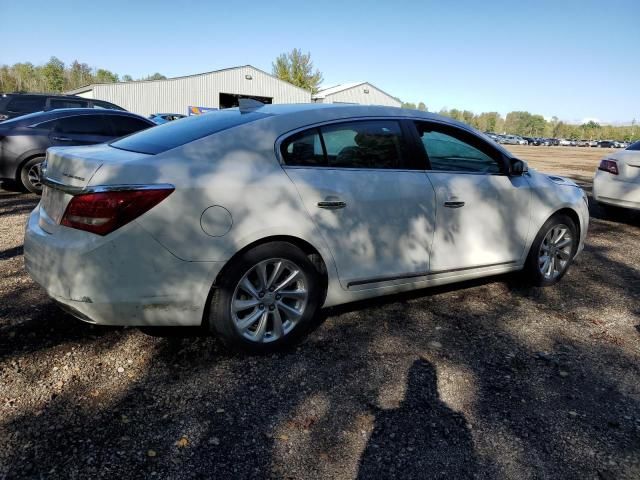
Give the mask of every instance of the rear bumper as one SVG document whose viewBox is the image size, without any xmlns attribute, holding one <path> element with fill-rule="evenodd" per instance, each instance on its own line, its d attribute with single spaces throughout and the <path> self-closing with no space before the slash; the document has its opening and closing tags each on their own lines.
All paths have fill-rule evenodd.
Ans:
<svg viewBox="0 0 640 480">
<path fill-rule="evenodd" d="M 594 176 L 593 187 L 593 199 L 600 203 L 631 209 L 640 210 L 640 184 L 617 180 L 609 173 L 598 170 Z"/>
<path fill-rule="evenodd" d="M 39 206 L 30 215 L 25 234 L 24 250 L 25 266 L 32 279 L 44 288 L 48 294 L 68 312 L 81 319 L 92 323 L 109 325 L 150 326 L 195 326 L 201 324 L 208 294 L 222 262 L 186 262 L 172 255 L 134 222 L 122 228 L 123 232 L 116 232 L 104 238 L 67 228 L 60 228 L 53 236 L 38 226 Z"/>
</svg>

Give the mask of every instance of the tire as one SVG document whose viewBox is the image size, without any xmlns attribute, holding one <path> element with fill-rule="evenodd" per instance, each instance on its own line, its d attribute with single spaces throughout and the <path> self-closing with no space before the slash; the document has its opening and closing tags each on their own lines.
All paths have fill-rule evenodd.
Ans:
<svg viewBox="0 0 640 480">
<path fill-rule="evenodd" d="M 45 157 L 41 156 L 39 157 L 34 157 L 23 164 L 20 171 L 20 181 L 23 187 L 30 192 L 38 195 L 42 195 L 42 185 L 40 177 L 41 173 L 40 166 L 45 159 Z"/>
<path fill-rule="evenodd" d="M 312 263 L 302 250 L 289 242 L 271 242 L 256 247 L 243 253 L 228 266 L 213 293 L 209 307 L 208 327 L 228 344 L 253 353 L 266 353 L 293 344 L 308 331 L 323 300 L 323 284 L 320 275 Z M 286 278 L 293 278 L 287 283 Z M 300 273 L 293 277 L 295 271 Z M 264 268 L 262 279 L 260 274 Z"/>
<path fill-rule="evenodd" d="M 624 209 L 625 208 L 599 202 L 597 204 L 600 208 L 603 213 L 605 217 L 617 218 L 624 213 Z"/>
<path fill-rule="evenodd" d="M 537 234 L 532 244 L 523 272 L 526 280 L 535 286 L 544 287 L 554 285 L 565 275 L 573 261 L 579 242 L 577 227 L 572 219 L 564 214 L 557 214 L 548 219 Z M 544 262 L 545 249 L 547 252 L 548 264 Z M 554 243 L 552 237 L 562 234 Z M 566 241 L 570 242 L 566 245 L 560 248 Z M 549 255 L 549 248 L 551 248 L 551 255 Z M 548 246 L 551 241 L 551 247 Z"/>
</svg>

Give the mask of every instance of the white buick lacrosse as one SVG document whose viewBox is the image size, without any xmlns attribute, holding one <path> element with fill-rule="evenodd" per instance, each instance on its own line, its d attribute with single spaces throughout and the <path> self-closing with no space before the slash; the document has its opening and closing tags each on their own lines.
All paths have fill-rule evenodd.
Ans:
<svg viewBox="0 0 640 480">
<path fill-rule="evenodd" d="M 24 251 L 27 271 L 60 306 L 82 320 L 104 325 L 205 326 L 233 344 L 255 350 L 271 350 L 303 335 L 319 308 L 404 291 L 519 270 L 535 285 L 548 286 L 560 280 L 583 247 L 589 217 L 585 193 L 572 181 L 528 170 L 526 163 L 464 124 L 429 113 L 385 107 L 346 105 L 264 105 L 248 101 L 239 107 L 172 122 L 103 145 L 48 149 L 42 199 L 28 220 Z"/>
</svg>

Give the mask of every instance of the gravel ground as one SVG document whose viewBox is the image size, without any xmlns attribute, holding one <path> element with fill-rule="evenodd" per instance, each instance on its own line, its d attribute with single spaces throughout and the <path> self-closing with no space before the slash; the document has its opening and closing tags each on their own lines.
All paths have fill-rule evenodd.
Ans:
<svg viewBox="0 0 640 480">
<path fill-rule="evenodd" d="M 595 205 L 587 247 L 560 285 L 547 289 L 527 288 L 510 275 L 351 305 L 325 312 L 313 333 L 294 350 L 268 356 L 249 356 L 228 351 L 215 339 L 190 330 L 143 331 L 133 328 L 103 328 L 82 323 L 57 309 L 23 269 L 22 238 L 26 215 L 38 202 L 34 196 L 0 191 L 0 478 L 258 478 L 478 478 L 639 479 L 640 467 L 640 214 L 627 214 L 605 219 Z M 587 183 L 589 175 L 576 171 L 576 178 Z"/>
</svg>

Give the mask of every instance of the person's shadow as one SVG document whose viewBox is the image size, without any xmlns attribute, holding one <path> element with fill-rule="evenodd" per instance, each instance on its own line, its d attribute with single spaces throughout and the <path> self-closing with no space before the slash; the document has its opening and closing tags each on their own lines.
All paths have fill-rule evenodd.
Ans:
<svg viewBox="0 0 640 480">
<path fill-rule="evenodd" d="M 472 439 L 464 416 L 448 408 L 439 398 L 435 369 L 428 361 L 421 359 L 415 361 L 409 371 L 406 397 L 398 409 L 381 410 L 377 413 L 373 432 L 361 459 L 358 479 L 425 479 L 436 478 L 457 479 L 473 477 L 479 474 L 479 467 L 474 451 Z"/>
</svg>

